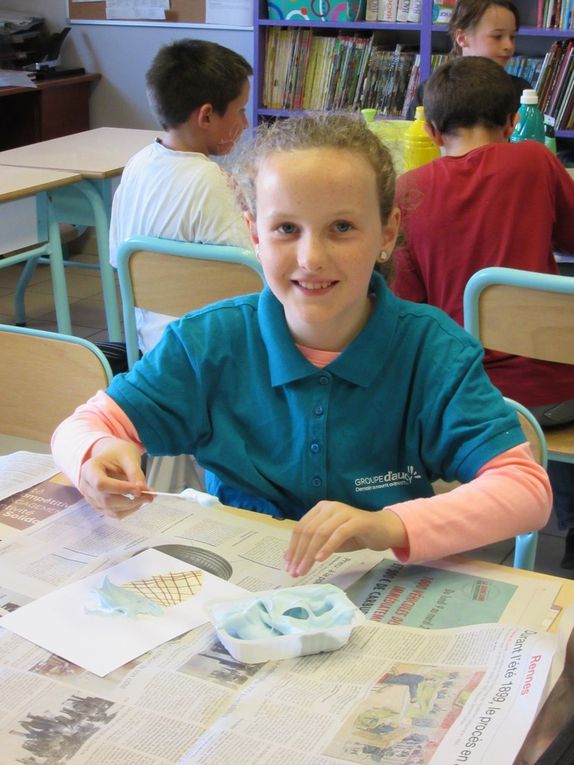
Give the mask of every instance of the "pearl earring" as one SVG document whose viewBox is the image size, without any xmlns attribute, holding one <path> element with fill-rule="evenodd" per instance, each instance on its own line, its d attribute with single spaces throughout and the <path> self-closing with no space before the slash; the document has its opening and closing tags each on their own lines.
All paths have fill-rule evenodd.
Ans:
<svg viewBox="0 0 574 765">
<path fill-rule="evenodd" d="M 378 261 L 383 262 L 383 263 L 387 261 L 389 256 L 389 255 L 386 250 L 382 250 L 380 253 Z"/>
</svg>

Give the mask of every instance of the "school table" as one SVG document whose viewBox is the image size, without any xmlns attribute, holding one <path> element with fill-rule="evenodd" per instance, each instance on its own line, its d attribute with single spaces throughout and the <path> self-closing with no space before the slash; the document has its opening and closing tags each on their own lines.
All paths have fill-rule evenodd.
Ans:
<svg viewBox="0 0 574 765">
<path fill-rule="evenodd" d="M 38 240 L 41 244 L 0 259 L 0 269 L 26 262 L 25 271 L 35 265 L 40 257 L 49 257 L 58 330 L 62 333 L 71 334 L 72 330 L 60 234 L 53 208 L 52 197 L 56 192 L 80 181 L 82 177 L 77 173 L 70 171 L 16 167 L 3 167 L 0 173 L 0 203 L 12 201 L 30 196 L 36 196 L 42 205 L 46 215 L 38 222 Z M 15 313 L 16 323 L 22 323 L 25 315 L 24 306 L 24 289 L 18 284 L 15 296 Z"/>
<path fill-rule="evenodd" d="M 62 724 L 71 722 L 73 717 L 79 723 L 87 718 L 95 723 L 94 729 L 108 727 L 117 711 L 113 703 L 105 701 L 114 686 L 107 686 L 108 681 L 89 676 L 64 662 L 56 656 L 38 656 L 35 648 L 25 644 L 18 637 L 2 643 L 12 651 L 6 678 L 11 697 L 17 696 L 22 708 L 19 725 L 25 722 L 28 733 L 15 731 L 12 722 L 0 726 L 0 741 L 5 746 L 16 736 L 26 737 L 26 741 L 43 746 L 42 757 L 49 755 L 50 734 L 54 734 L 53 744 L 70 745 L 68 756 L 74 751 L 73 746 L 76 741 L 82 745 L 92 733 L 89 724 L 78 730 L 69 730 Z M 149 669 L 149 675 L 132 664 L 115 674 L 115 683 L 122 687 L 122 679 L 129 694 L 130 685 L 139 686 L 139 692 L 144 694 L 148 706 L 147 713 L 163 713 L 162 729 L 153 728 L 149 731 L 161 742 L 168 742 L 175 747 L 179 735 L 190 733 L 193 726 L 202 724 L 200 720 L 192 722 L 183 716 L 178 719 L 179 704 L 186 706 L 196 701 L 185 696 L 185 678 L 188 671 L 193 677 L 194 671 L 188 664 L 190 658 L 184 641 L 181 645 L 176 671 L 166 663 L 154 667 L 159 673 L 155 682 Z M 240 529 L 233 541 L 233 546 L 245 543 L 252 559 L 256 559 L 265 567 L 270 548 L 273 544 L 273 530 L 293 526 L 292 522 L 275 520 L 268 517 L 227 507 L 221 507 L 216 510 L 217 515 L 209 520 L 209 529 L 205 521 L 196 525 L 197 533 L 203 537 L 206 548 L 215 547 L 205 553 L 217 558 L 217 552 L 224 554 L 226 538 L 230 533 L 230 526 L 239 519 L 251 520 L 250 528 Z M 129 534 L 119 525 L 107 532 L 90 530 L 90 519 L 97 515 L 89 511 L 86 515 L 79 514 L 73 522 L 69 514 L 63 518 L 62 534 L 51 555 L 42 558 L 36 562 L 31 557 L 23 569 L 24 574 L 34 577 L 34 568 L 41 564 L 49 567 L 56 573 L 74 565 L 74 554 L 81 553 L 81 545 L 93 552 L 93 556 L 101 555 L 107 550 L 113 551 L 122 541 L 122 535 Z M 164 538 L 169 542 L 169 536 L 160 538 L 152 507 L 150 513 L 141 515 L 138 525 L 143 537 L 155 533 L 155 545 Z M 564 607 L 574 602 L 574 581 L 560 579 L 561 589 L 554 602 L 559 606 Z M 168 752 L 169 747 L 166 743 L 164 749 L 155 748 L 153 753 L 160 752 L 162 757 L 146 759 L 146 762 L 173 762 Z M 110 761 L 102 756 L 107 742 L 104 740 L 93 759 L 80 757 L 78 763 Z M 168 528 L 177 521 L 173 509 L 166 508 L 155 510 L 165 514 Z M 506 567 L 485 563 L 480 563 L 485 577 Z M 32 757 L 16 761 L 48 764 L 63 761 L 53 757 L 39 760 Z M 520 572 L 526 577 L 557 581 L 552 577 L 531 572 Z M 119 742 L 130 737 L 125 724 L 119 730 Z M 199 677 L 203 677 L 202 663 L 204 659 L 199 658 L 199 664 L 191 662 Z M 59 475 L 50 480 L 66 489 L 68 482 Z M 66 544 L 66 536 L 72 533 L 83 544 Z M 217 652 L 215 658 L 230 672 L 225 656 Z M 170 681 L 175 705 L 168 705 Z M 61 494 L 57 501 L 66 504 L 74 502 L 74 498 L 64 500 Z M 140 751 L 140 760 L 132 758 L 117 761 L 141 762 L 144 758 Z M 207 648 L 206 661 L 214 658 L 213 651 Z M 17 694 L 17 676 L 22 686 L 22 695 Z M 124 535 L 125 553 L 132 546 Z M 134 717 L 132 721 L 135 728 L 146 720 L 139 721 Z M 47 539 L 46 526 L 43 530 L 39 527 L 40 535 Z M 69 690 L 76 687 L 74 678 L 77 674 L 77 692 Z M 256 538 L 260 540 L 256 547 L 250 547 Z M 190 541 L 185 538 L 177 537 L 178 542 Z M 9 587 L 7 579 L 1 583 L 3 587 Z M 146 738 L 145 744 L 150 744 L 142 729 L 140 734 Z M 2 718 L 9 720 L 8 709 Z M 15 537 L 16 548 L 23 551 Z M 130 682 L 127 684 L 127 674 L 131 671 Z M 37 508 L 29 507 L 31 513 L 37 512 Z M 57 555 L 58 548 L 62 550 L 62 556 Z M 157 693 L 153 682 L 158 683 Z M 15 583 L 13 593 L 18 591 Z M 217 702 L 213 696 L 212 705 Z M 243 547 L 243 555 L 248 551 Z M 78 534 L 72 531 L 77 527 Z M 170 737 L 173 730 L 173 743 Z M 51 496 L 43 494 L 48 500 Z M 158 695 L 162 700 L 156 702 Z M 49 501 L 55 502 L 55 497 Z"/>
<path fill-rule="evenodd" d="M 155 140 L 160 131 L 102 127 L 0 152 L 0 165 L 47 169 L 74 172 L 81 176 L 74 185 L 54 192 L 52 199 L 56 221 L 83 226 L 94 225 L 96 235 L 99 267 L 109 339 L 116 342 L 122 340 L 119 309 L 113 269 L 109 262 L 109 225 L 113 192 L 113 180 L 120 175 L 129 159 L 142 148 Z M 40 198 L 38 206 L 38 216 L 41 221 L 47 215 L 45 205 Z M 19 288 L 23 294 L 32 273 L 31 268 Z"/>
</svg>

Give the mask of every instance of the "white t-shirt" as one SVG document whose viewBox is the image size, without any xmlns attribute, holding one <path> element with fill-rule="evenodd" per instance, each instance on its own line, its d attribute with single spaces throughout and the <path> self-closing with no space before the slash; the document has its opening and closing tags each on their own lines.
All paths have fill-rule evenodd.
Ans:
<svg viewBox="0 0 574 765">
<path fill-rule="evenodd" d="M 201 153 L 172 151 L 157 141 L 134 155 L 126 166 L 113 200 L 110 228 L 110 262 L 117 268 L 117 253 L 120 243 L 132 236 L 152 236 L 178 240 L 231 245 L 252 249 L 252 244 L 248 229 L 225 174 L 216 163 Z M 159 340 L 167 324 L 176 317 L 155 313 L 142 309 L 136 309 L 136 319 L 139 347 L 144 352 L 150 350 Z"/>
</svg>

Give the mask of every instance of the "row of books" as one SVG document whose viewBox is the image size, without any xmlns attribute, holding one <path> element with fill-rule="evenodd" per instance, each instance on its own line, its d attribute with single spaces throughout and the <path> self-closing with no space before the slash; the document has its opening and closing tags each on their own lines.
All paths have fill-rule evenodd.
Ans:
<svg viewBox="0 0 574 765">
<path fill-rule="evenodd" d="M 417 52 L 406 50 L 400 44 L 391 50 L 374 44 L 374 36 L 340 34 L 336 37 L 313 34 L 313 29 L 270 27 L 267 31 L 265 67 L 262 100 L 264 108 L 283 110 L 336 110 L 374 108 L 383 116 L 402 116 L 417 86 L 420 58 Z"/>
<path fill-rule="evenodd" d="M 574 28 L 574 0 L 538 0 L 538 5 L 537 26 L 541 28 L 549 28 L 570 29 Z"/>
<path fill-rule="evenodd" d="M 393 23 L 396 22 L 419 23 L 421 19 L 421 6 L 422 0 L 367 0 L 365 16 L 365 21 L 376 21 Z"/>
<path fill-rule="evenodd" d="M 336 110 L 374 108 L 383 116 L 405 117 L 420 80 L 420 55 L 400 44 L 390 49 L 375 44 L 374 35 L 340 33 L 337 37 L 318 34 L 311 28 L 293 27 L 270 27 L 267 32 L 262 104 L 264 108 L 291 111 Z M 545 60 L 552 60 L 556 66 L 556 55 L 544 59 L 540 57 L 514 56 L 509 66 L 510 73 L 524 77 L 535 87 Z M 433 53 L 431 57 L 432 71 L 447 60 L 448 54 Z M 570 66 L 572 66 L 572 45 L 570 45 Z M 559 51 L 555 44 L 550 51 Z"/>
<path fill-rule="evenodd" d="M 555 129 L 560 130 L 574 129 L 574 40 L 554 41 L 545 56 L 536 86 L 539 98 L 539 106 L 542 112 L 550 117 L 554 122 Z"/>
<path fill-rule="evenodd" d="M 542 66 L 544 60 L 542 56 L 535 56 L 533 57 L 521 55 L 515 55 L 510 61 L 506 68 L 506 70 L 509 74 L 524 78 L 535 88 L 537 82 L 539 77 Z"/>
</svg>

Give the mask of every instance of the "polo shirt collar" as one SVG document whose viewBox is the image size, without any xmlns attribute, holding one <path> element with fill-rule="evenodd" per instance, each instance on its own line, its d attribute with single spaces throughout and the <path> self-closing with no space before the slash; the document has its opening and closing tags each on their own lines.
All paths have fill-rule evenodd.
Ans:
<svg viewBox="0 0 574 765">
<path fill-rule="evenodd" d="M 329 365 L 325 369 L 338 377 L 358 386 L 367 387 L 371 384 L 381 368 L 392 344 L 398 318 L 398 301 L 386 286 L 384 280 L 378 273 L 374 273 L 370 285 L 370 291 L 374 296 L 372 313 L 366 325 L 354 341 Z M 282 385 L 317 374 L 318 369 L 304 357 L 296 346 L 286 324 L 283 307 L 267 286 L 260 295 L 258 310 L 258 319 L 262 338 L 268 354 L 271 383 L 274 386 Z"/>
</svg>

